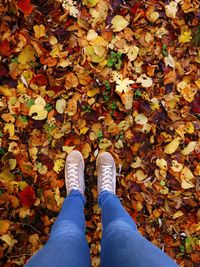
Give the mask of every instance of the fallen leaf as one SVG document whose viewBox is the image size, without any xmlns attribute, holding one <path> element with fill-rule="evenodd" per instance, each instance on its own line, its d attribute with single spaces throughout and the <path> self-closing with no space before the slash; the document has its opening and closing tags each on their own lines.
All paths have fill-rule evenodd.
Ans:
<svg viewBox="0 0 200 267">
<path fill-rule="evenodd" d="M 19 63 L 24 64 L 26 64 L 32 61 L 35 61 L 35 52 L 32 46 L 31 45 L 27 45 L 22 51 L 19 55 L 18 58 Z"/>
<path fill-rule="evenodd" d="M 31 0 L 18 0 L 18 3 L 17 4 L 19 8 L 24 14 L 24 15 L 28 15 L 27 16 L 31 14 L 34 8 L 35 7 L 31 4 Z"/>
<path fill-rule="evenodd" d="M 32 186 L 27 186 L 26 188 L 22 190 L 19 194 L 19 197 L 21 202 L 24 207 L 29 208 L 33 205 L 36 199 L 35 191 L 34 190 Z"/>
<path fill-rule="evenodd" d="M 119 32 L 126 28 L 128 26 L 129 22 L 123 17 L 119 15 L 115 15 L 117 16 L 114 16 L 111 22 L 112 26 L 111 27 L 113 30 L 113 32 Z"/>
<path fill-rule="evenodd" d="M 56 102 L 56 109 L 59 114 L 63 114 L 65 110 L 67 105 L 67 101 L 66 100 L 62 98 L 63 99 L 58 99 Z"/>
<path fill-rule="evenodd" d="M 176 14 L 178 10 L 177 6 L 177 2 L 173 1 L 172 1 L 167 5 L 165 5 L 165 12 L 167 17 L 174 19 L 176 18 Z"/>
<path fill-rule="evenodd" d="M 45 36 L 46 34 L 46 30 L 44 25 L 42 24 L 40 25 L 36 25 L 33 27 L 35 35 L 36 40 L 37 39 L 41 39 L 40 38 Z"/>
<path fill-rule="evenodd" d="M 58 173 L 62 171 L 65 165 L 65 161 L 62 159 L 57 159 L 54 163 L 54 165 L 53 170 Z"/>
<path fill-rule="evenodd" d="M 196 141 L 192 141 L 180 152 L 184 155 L 188 155 L 193 152 L 197 144 L 197 142 Z"/>
<path fill-rule="evenodd" d="M 147 74 L 141 74 L 143 75 L 139 75 L 141 76 L 137 78 L 136 83 L 141 83 L 142 86 L 146 88 L 151 87 L 153 83 L 153 82 L 152 78 L 151 78 L 147 76 L 145 75 Z"/>
<path fill-rule="evenodd" d="M 164 149 L 164 153 L 168 154 L 172 154 L 178 149 L 180 142 L 181 139 L 178 137 L 175 138 L 175 139 L 171 141 L 168 145 L 166 145 Z"/>
</svg>

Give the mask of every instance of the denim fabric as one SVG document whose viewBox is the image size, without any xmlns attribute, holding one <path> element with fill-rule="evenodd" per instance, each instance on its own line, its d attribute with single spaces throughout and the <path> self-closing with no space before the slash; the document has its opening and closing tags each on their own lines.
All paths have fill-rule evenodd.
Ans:
<svg viewBox="0 0 200 267">
<path fill-rule="evenodd" d="M 101 267 L 169 267 L 176 267 L 178 266 L 174 261 L 158 248 L 139 234 L 136 225 L 132 219 L 122 206 L 119 199 L 113 194 L 104 190 L 100 195 L 99 200 L 99 204 L 102 210 L 102 217 L 103 231 L 101 247 Z"/>
<path fill-rule="evenodd" d="M 101 245 L 101 267 L 177 267 L 178 265 L 162 251 L 140 235 L 134 222 L 127 212 L 123 208 L 118 198 L 113 194 L 107 191 L 102 191 L 99 197 L 99 204 L 102 210 L 102 215 L 103 233 Z M 85 225 L 84 210 L 85 198 L 79 191 L 73 190 L 64 202 L 62 209 L 57 219 L 52 228 L 49 240 L 43 248 L 29 260 L 25 267 L 91 267 L 89 248 L 85 236 Z"/>
<path fill-rule="evenodd" d="M 85 222 L 84 211 L 85 197 L 77 190 L 73 190 L 65 200 L 62 207 L 61 211 L 52 228 L 49 239 L 45 246 L 30 259 L 24 267 L 91 267 L 90 258 L 90 253 L 88 245 L 85 236 Z"/>
</svg>

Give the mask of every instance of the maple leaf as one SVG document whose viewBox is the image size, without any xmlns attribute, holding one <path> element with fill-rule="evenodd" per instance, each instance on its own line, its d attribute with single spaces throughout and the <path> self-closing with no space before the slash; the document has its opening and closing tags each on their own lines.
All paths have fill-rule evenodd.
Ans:
<svg viewBox="0 0 200 267">
<path fill-rule="evenodd" d="M 29 208 L 33 205 L 36 199 L 36 197 L 35 192 L 32 186 L 28 186 L 20 192 L 19 195 L 20 200 L 23 206 Z"/>
<path fill-rule="evenodd" d="M 18 4 L 19 9 L 25 14 L 23 15 L 27 15 L 27 16 L 31 14 L 34 8 L 34 5 L 31 4 L 31 0 L 19 0 L 17 6 Z"/>
</svg>

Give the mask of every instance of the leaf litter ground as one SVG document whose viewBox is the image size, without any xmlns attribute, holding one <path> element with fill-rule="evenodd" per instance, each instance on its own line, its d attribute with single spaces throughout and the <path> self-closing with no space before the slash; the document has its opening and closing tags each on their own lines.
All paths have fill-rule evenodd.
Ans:
<svg viewBox="0 0 200 267">
<path fill-rule="evenodd" d="M 86 194 L 87 198 L 86 215 L 86 233 L 91 252 L 93 266 L 99 266 L 99 258 L 101 233 L 100 210 L 97 204 L 97 180 L 95 168 L 95 159 L 100 151 L 109 151 L 115 159 L 117 166 L 117 194 L 128 212 L 137 223 L 139 232 L 176 260 L 181 267 L 196 267 L 200 261 L 199 233 L 200 229 L 199 197 L 200 153 L 200 74 L 199 70 L 200 56 L 200 5 L 198 0 L 155 1 L 87 0 L 80 1 L 66 0 L 47 1 L 29 0 L 10 1 L 2 0 L 0 4 L 0 182 L 0 201 L 1 209 L 0 232 L 0 262 L 3 267 L 23 266 L 30 256 L 45 244 L 48 239 L 51 227 L 61 207 L 66 194 L 64 182 L 64 164 L 66 156 L 74 148 L 82 152 L 86 162 Z"/>
</svg>

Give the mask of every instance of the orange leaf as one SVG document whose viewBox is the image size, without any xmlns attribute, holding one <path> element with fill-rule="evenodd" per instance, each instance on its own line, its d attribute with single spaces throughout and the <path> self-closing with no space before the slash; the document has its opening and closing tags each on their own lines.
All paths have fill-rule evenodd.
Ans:
<svg viewBox="0 0 200 267">
<path fill-rule="evenodd" d="M 18 2 L 18 6 L 20 10 L 25 14 L 23 15 L 27 15 L 27 16 L 31 14 L 34 8 L 35 7 L 31 4 L 30 0 L 19 0 Z"/>
</svg>

